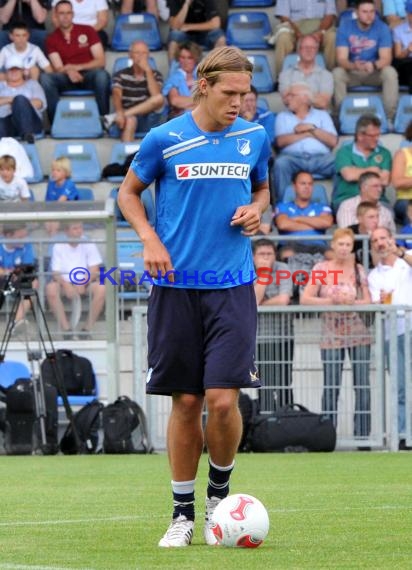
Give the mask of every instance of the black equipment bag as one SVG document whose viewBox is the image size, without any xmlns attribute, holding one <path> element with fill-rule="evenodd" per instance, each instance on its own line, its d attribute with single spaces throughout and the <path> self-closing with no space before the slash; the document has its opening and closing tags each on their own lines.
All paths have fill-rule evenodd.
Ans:
<svg viewBox="0 0 412 570">
<path fill-rule="evenodd" d="M 137 403 L 126 396 L 120 396 L 114 403 L 110 404 L 103 409 L 103 452 L 110 454 L 143 453 L 151 453 L 153 450 L 149 440 L 146 416 L 141 408 Z"/>
<path fill-rule="evenodd" d="M 332 421 L 326 415 L 313 413 L 303 406 L 295 404 L 282 408 L 273 414 L 256 416 L 250 431 L 247 443 L 248 450 L 256 452 L 313 451 L 334 451 L 336 442 L 336 431 Z"/>
<path fill-rule="evenodd" d="M 99 430 L 101 426 L 101 419 L 100 414 L 104 406 L 96 398 L 82 407 L 73 417 L 75 425 L 80 441 L 80 450 L 75 439 L 71 422 L 68 426 L 60 442 L 60 448 L 63 453 L 69 455 L 80 453 L 90 454 L 96 452 L 99 439 Z"/>
<path fill-rule="evenodd" d="M 239 397 L 238 404 L 242 419 L 242 435 L 240 443 L 237 451 L 247 451 L 247 443 L 250 430 L 254 422 L 256 417 L 259 412 L 259 405 L 257 400 L 252 398 L 247 394 L 241 391 L 240 392 Z"/>
<path fill-rule="evenodd" d="M 96 380 L 92 365 L 89 359 L 78 355 L 67 349 L 60 349 L 56 351 L 56 360 L 54 364 L 51 357 L 44 359 L 41 365 L 41 372 L 44 381 L 56 386 L 61 396 L 56 373 L 55 364 L 60 371 L 62 380 L 63 380 L 67 395 L 96 395 Z"/>
<path fill-rule="evenodd" d="M 5 449 L 7 454 L 14 455 L 32 454 L 39 450 L 44 454 L 55 454 L 58 450 L 58 424 L 57 391 L 55 387 L 43 382 L 45 406 L 45 418 L 46 446 L 42 445 L 40 426 L 40 420 L 36 416 L 36 409 L 32 380 L 19 378 L 7 389 L 6 398 L 5 441 Z"/>
</svg>

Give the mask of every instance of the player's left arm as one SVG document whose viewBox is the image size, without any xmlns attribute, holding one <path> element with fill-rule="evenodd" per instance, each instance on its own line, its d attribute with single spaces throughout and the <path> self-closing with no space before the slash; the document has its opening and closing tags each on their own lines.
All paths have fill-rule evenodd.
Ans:
<svg viewBox="0 0 412 570">
<path fill-rule="evenodd" d="M 236 210 L 231 221 L 231 226 L 241 226 L 243 229 L 243 235 L 250 236 L 256 234 L 259 229 L 261 217 L 263 213 L 269 205 L 270 196 L 269 189 L 269 185 L 267 179 L 265 181 L 253 184 L 252 191 L 252 199 L 250 204 L 239 206 Z"/>
</svg>

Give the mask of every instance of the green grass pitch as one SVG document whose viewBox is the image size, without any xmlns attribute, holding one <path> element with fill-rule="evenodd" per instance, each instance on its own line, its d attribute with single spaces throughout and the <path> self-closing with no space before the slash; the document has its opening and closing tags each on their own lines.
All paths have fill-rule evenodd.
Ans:
<svg viewBox="0 0 412 570">
<path fill-rule="evenodd" d="M 169 523 L 171 505 L 170 478 L 166 456 L 162 454 L 148 456 L 0 457 L 0 570 L 131 570 L 172 569 L 187 570 L 348 569 L 412 569 L 412 453 L 352 453 L 336 452 L 331 454 L 239 454 L 232 480 L 231 491 L 249 493 L 261 499 L 269 511 L 271 526 L 266 542 L 257 549 L 234 549 L 205 546 L 202 539 L 203 506 L 206 482 L 206 456 L 202 457 L 196 488 L 197 504 L 197 522 L 193 544 L 184 549 L 159 549 L 156 544 Z"/>
</svg>

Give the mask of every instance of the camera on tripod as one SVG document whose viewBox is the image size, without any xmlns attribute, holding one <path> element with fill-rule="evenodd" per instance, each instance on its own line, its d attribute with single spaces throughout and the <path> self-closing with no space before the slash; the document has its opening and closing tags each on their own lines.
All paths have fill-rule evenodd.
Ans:
<svg viewBox="0 0 412 570">
<path fill-rule="evenodd" d="M 13 269 L 2 281 L 0 291 L 0 310 L 4 303 L 6 296 L 13 295 L 16 291 L 32 289 L 33 281 L 37 276 L 37 268 L 35 264 L 21 264 Z"/>
</svg>

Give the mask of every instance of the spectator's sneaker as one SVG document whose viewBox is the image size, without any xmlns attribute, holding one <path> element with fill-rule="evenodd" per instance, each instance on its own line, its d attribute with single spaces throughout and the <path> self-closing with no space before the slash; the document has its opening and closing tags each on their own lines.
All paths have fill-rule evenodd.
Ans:
<svg viewBox="0 0 412 570">
<path fill-rule="evenodd" d="M 193 537 L 194 521 L 189 520 L 183 515 L 179 515 L 177 518 L 173 519 L 165 534 L 159 542 L 159 547 L 184 547 L 190 545 Z"/>
<path fill-rule="evenodd" d="M 115 113 L 111 113 L 111 114 L 104 115 L 102 119 L 104 128 L 108 131 L 115 121 L 116 114 Z"/>
<path fill-rule="evenodd" d="M 214 546 L 218 544 L 218 542 L 213 532 L 212 527 L 212 516 L 216 507 L 221 501 L 222 499 L 218 497 L 212 497 L 210 498 L 206 498 L 205 516 L 204 535 L 204 539 L 207 545 Z"/>
</svg>

